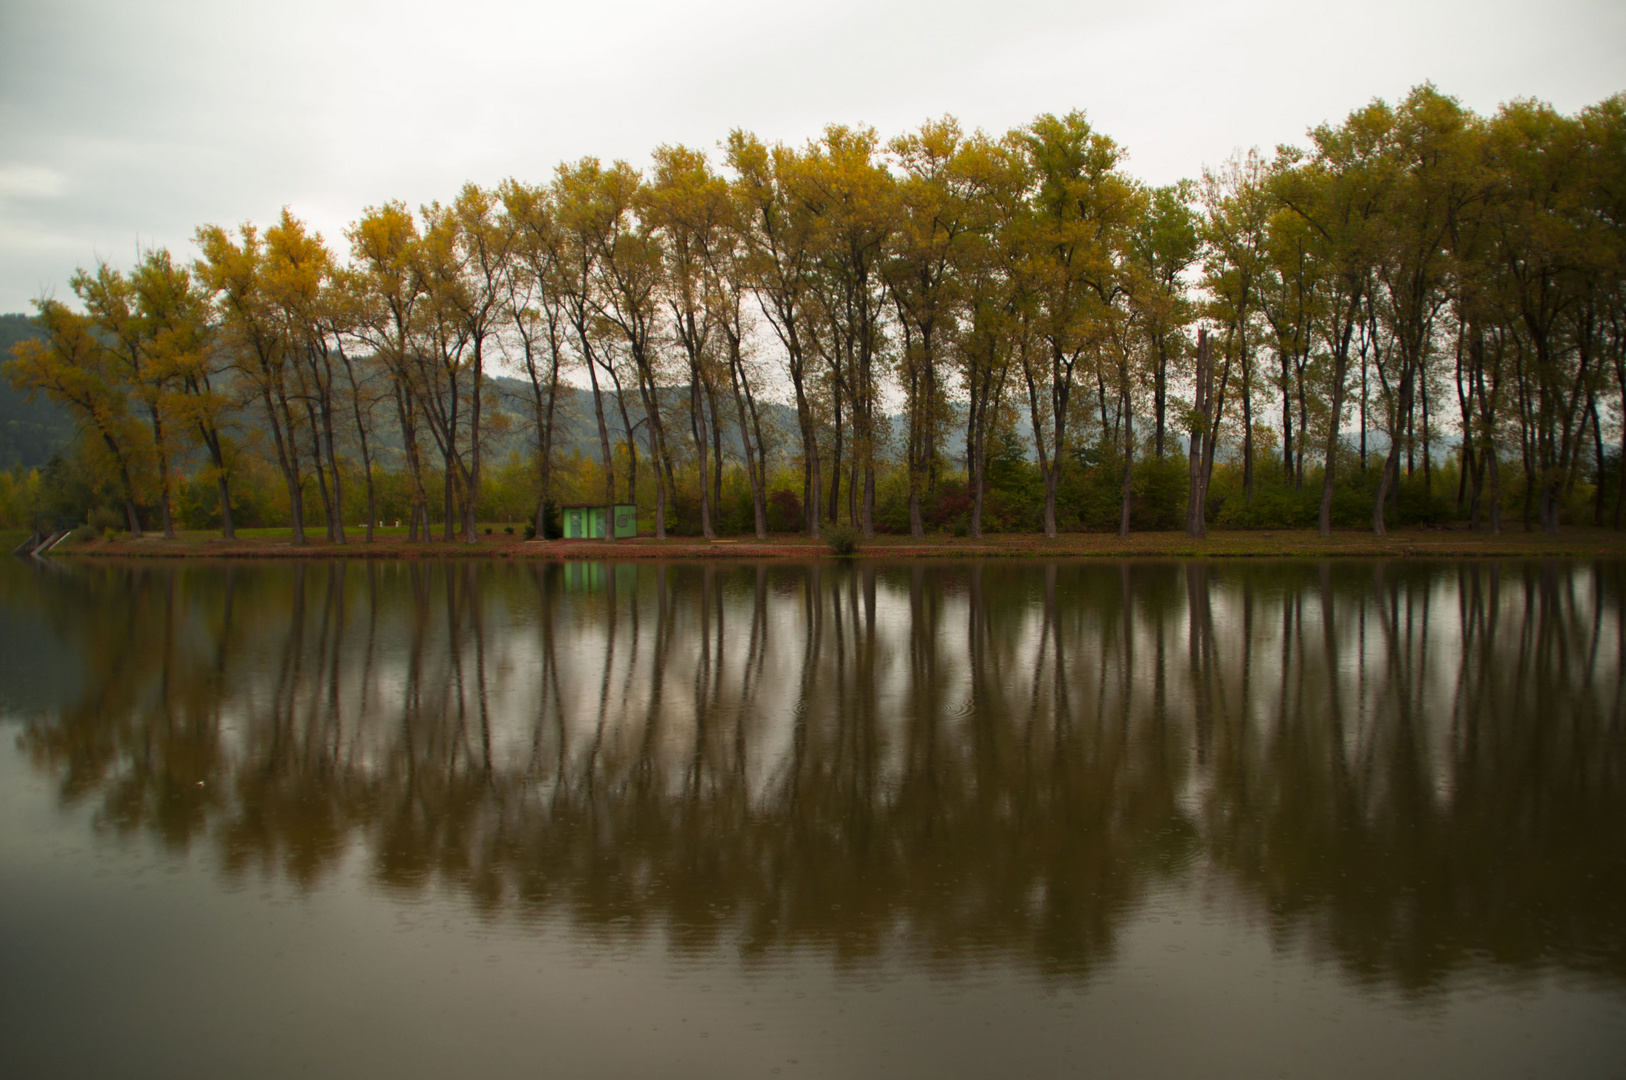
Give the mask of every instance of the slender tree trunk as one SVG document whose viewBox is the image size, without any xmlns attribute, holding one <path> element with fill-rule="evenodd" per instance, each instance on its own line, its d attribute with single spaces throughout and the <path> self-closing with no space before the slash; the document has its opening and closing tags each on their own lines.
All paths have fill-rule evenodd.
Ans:
<svg viewBox="0 0 1626 1080">
<path fill-rule="evenodd" d="M 531 385 L 538 460 L 538 499 L 533 526 L 534 539 L 547 541 L 547 507 L 551 494 L 551 455 L 560 367 L 560 348 L 554 317 L 550 312 L 548 325 L 549 345 L 549 371 L 546 386 L 537 369 L 533 341 L 522 333 L 525 350 L 525 366 Z"/>
<path fill-rule="evenodd" d="M 321 437 L 314 410 L 307 400 L 306 405 L 306 420 L 310 428 L 311 444 L 311 462 L 323 511 L 324 519 L 325 537 L 330 543 L 334 538 L 333 514 Z"/>
<path fill-rule="evenodd" d="M 1379 536 L 1386 536 L 1385 509 L 1390 489 L 1398 480 L 1400 456 L 1400 440 L 1391 440 L 1390 449 L 1384 463 L 1374 507 L 1373 523 L 1374 533 Z"/>
<path fill-rule="evenodd" d="M 1168 364 L 1166 335 L 1159 333 L 1154 338 L 1155 361 L 1156 365 L 1154 387 L 1155 439 L 1155 456 L 1161 462 L 1165 455 L 1165 432 L 1167 369 Z"/>
<path fill-rule="evenodd" d="M 1130 534 L 1134 453 L 1133 405 L 1126 376 L 1122 390 L 1123 444 L 1124 461 L 1121 482 L 1121 509 L 1119 529 L 1119 538 L 1127 538 Z M 1124 361 L 1127 367 L 1127 356 Z"/>
<path fill-rule="evenodd" d="M 126 514 L 127 528 L 133 538 L 139 539 L 143 536 L 127 453 L 119 444 L 110 430 L 97 419 L 95 411 L 87 407 L 86 411 L 91 414 L 92 421 L 118 467 L 122 500 Z"/>
<path fill-rule="evenodd" d="M 1288 350 L 1284 347 L 1278 347 L 1281 375 L 1283 442 L 1283 478 L 1291 478 L 1294 468 L 1292 399 L 1290 369 L 1291 362 Z"/>
<path fill-rule="evenodd" d="M 1622 342 L 1618 333 L 1615 337 L 1613 352 L 1618 385 L 1621 391 L 1621 438 L 1620 451 L 1617 463 L 1617 487 L 1613 526 L 1618 532 L 1622 527 L 1623 509 L 1626 505 L 1626 350 L 1622 349 Z"/>
<path fill-rule="evenodd" d="M 718 406 L 716 390 L 711 381 L 707 380 L 703 384 L 712 441 L 712 504 L 714 518 L 720 516 L 723 499 L 723 478 L 725 458 L 722 443 L 722 435 L 723 427 Z"/>
<path fill-rule="evenodd" d="M 817 539 L 820 534 L 822 483 L 817 433 L 810 403 L 807 398 L 801 372 L 801 362 L 793 355 L 790 367 L 797 408 L 798 424 L 802 451 L 804 527 L 809 538 Z"/>
<path fill-rule="evenodd" d="M 807 534 L 815 540 L 820 536 L 821 516 L 820 505 L 822 490 L 821 460 L 817 440 L 817 433 L 811 414 L 801 417 L 803 454 L 804 490 L 804 512 Z"/>
<path fill-rule="evenodd" d="M 1351 348 L 1359 306 L 1357 293 L 1345 316 L 1341 319 L 1332 341 L 1332 399 L 1329 412 L 1327 438 L 1324 451 L 1324 468 L 1323 483 L 1318 512 L 1318 534 L 1325 537 L 1331 534 L 1331 511 L 1337 472 L 1338 457 L 1341 446 L 1341 425 Z M 1306 429 L 1301 427 L 1301 440 L 1305 437 Z"/>
<path fill-rule="evenodd" d="M 1390 496 L 1398 492 L 1398 473 L 1404 433 L 1412 408 L 1414 381 L 1416 368 L 1413 361 L 1402 352 L 1400 377 L 1396 395 L 1391 399 L 1393 407 L 1390 416 L 1390 445 L 1381 474 L 1374 504 L 1373 518 L 1374 534 L 1386 536 L 1385 507 Z M 1389 384 L 1380 366 L 1380 378 L 1384 378 L 1384 390 L 1387 395 Z"/>
<path fill-rule="evenodd" d="M 1193 412 L 1198 421 L 1189 435 L 1188 459 L 1188 497 L 1186 531 L 1191 538 L 1206 537 L 1206 486 L 1203 466 L 1204 444 L 1208 441 L 1213 380 L 1210 338 L 1206 329 L 1199 329 L 1194 378 L 1195 398 Z"/>
<path fill-rule="evenodd" d="M 1368 380 L 1367 365 L 1363 355 L 1361 378 L 1360 420 L 1361 428 L 1359 442 L 1359 452 L 1360 470 L 1364 474 L 1367 468 L 1369 419 L 1368 414 Z"/>
<path fill-rule="evenodd" d="M 985 462 L 986 446 L 983 433 L 986 421 L 989 374 L 973 355 L 967 378 L 969 397 L 967 413 L 966 446 L 967 469 L 971 492 L 972 506 L 968 531 L 971 537 L 980 539 L 983 534 L 982 524 L 985 496 Z"/>
<path fill-rule="evenodd" d="M 744 377 L 739 337 L 730 329 L 725 331 L 728 337 L 731 386 L 734 394 L 748 481 L 751 489 L 755 535 L 760 540 L 767 538 L 766 498 L 765 489 L 766 478 L 758 463 L 747 406 L 749 390 Z"/>
<path fill-rule="evenodd" d="M 590 353 L 584 353 L 589 374 L 601 451 L 604 476 L 604 498 L 607 506 L 615 504 L 614 463 L 603 406 L 603 395 L 597 376 L 597 362 Z M 585 328 L 578 331 L 584 348 L 587 349 Z"/>
<path fill-rule="evenodd" d="M 303 545 L 306 541 L 303 525 L 302 494 L 296 447 L 291 426 L 287 426 L 285 436 L 285 422 L 289 421 L 286 399 L 278 388 L 274 402 L 272 386 L 267 381 L 260 388 L 280 466 L 289 492 L 290 508 L 291 542 L 295 545 Z M 279 403 L 283 414 L 279 417 Z"/>
<path fill-rule="evenodd" d="M 922 414 L 927 406 L 924 400 L 923 380 L 912 339 L 912 328 L 908 321 L 904 320 L 905 341 L 903 362 L 906 400 L 909 408 L 908 429 L 906 434 L 905 461 L 908 490 L 908 512 L 911 537 L 917 539 L 924 537 L 921 497 L 925 434 Z"/>
<path fill-rule="evenodd" d="M 478 540 L 478 501 L 482 477 L 483 455 L 482 451 L 483 391 L 483 339 L 477 335 L 474 340 L 474 360 L 471 372 L 469 464 L 466 474 L 463 528 L 465 544 L 475 544 Z"/>
<path fill-rule="evenodd" d="M 979 416 L 972 424 L 972 432 L 968 435 L 967 448 L 968 468 L 971 490 L 972 506 L 968 531 L 972 538 L 981 539 L 983 535 L 983 520 L 986 479 L 985 471 L 986 453 L 983 431 L 984 420 Z"/>
<path fill-rule="evenodd" d="M 1602 527 L 1604 518 L 1604 499 L 1606 468 L 1603 441 L 1595 397 L 1589 390 L 1588 399 L 1588 410 L 1594 437 L 1596 486 L 1594 514 L 1594 525 Z"/>
<path fill-rule="evenodd" d="M 222 538 L 228 540 L 235 539 L 234 521 L 231 508 L 229 483 L 219 431 L 211 425 L 199 422 L 200 437 L 210 454 L 210 459 L 215 469 L 218 495 L 220 502 L 222 518 Z"/>
<path fill-rule="evenodd" d="M 1491 534 L 1500 536 L 1502 532 L 1502 491 L 1499 468 L 1499 455 L 1493 440 L 1487 440 L 1484 452 L 1485 460 L 1489 475 L 1490 497 L 1489 513 Z"/>
<path fill-rule="evenodd" d="M 833 524 L 839 521 L 844 432 L 842 402 L 838 389 L 833 396 L 834 426 L 833 430 L 831 472 L 832 478 L 829 496 L 828 516 Z"/>
<path fill-rule="evenodd" d="M 1023 371 L 1029 394 L 1030 416 L 1040 471 L 1045 491 L 1043 514 L 1043 532 L 1048 539 L 1055 539 L 1058 534 L 1056 515 L 1056 499 L 1061 437 L 1065 430 L 1058 424 L 1056 444 L 1049 449 L 1054 451 L 1054 455 L 1048 452 L 1044 435 L 1042 415 L 1039 408 L 1038 385 L 1033 373 L 1031 360 L 1024 347 L 1022 359 Z M 1055 367 L 1056 363 L 1053 357 L 1049 362 Z M 1055 390 L 1051 394 L 1054 406 Z"/>
<path fill-rule="evenodd" d="M 160 509 L 163 534 L 166 539 L 175 539 L 171 504 L 172 478 L 170 474 L 169 457 L 163 432 L 162 418 L 156 404 L 150 406 L 151 419 L 154 435 L 160 484 Z"/>
<path fill-rule="evenodd" d="M 458 465 L 449 450 L 443 450 L 443 500 L 442 542 L 450 542 L 456 534 L 460 517 L 457 507 Z"/>
<path fill-rule="evenodd" d="M 322 370 L 318 388 L 321 394 L 321 415 L 329 465 L 333 481 L 333 529 L 336 542 L 342 545 L 347 543 L 344 519 L 344 488 L 340 457 L 337 450 L 334 393 L 334 374 L 331 357 L 324 348 L 322 356 Z"/>
<path fill-rule="evenodd" d="M 638 452 L 635 432 L 636 428 L 631 422 L 626 403 L 626 395 L 613 369 L 611 373 L 615 388 L 615 401 L 622 420 L 625 434 L 625 444 L 628 450 L 627 497 L 629 502 L 636 502 L 637 493 Z M 657 496 L 658 500 L 662 493 L 658 462 L 655 463 Z M 647 409 L 644 424 L 649 426 Z"/>
<path fill-rule="evenodd" d="M 423 476 L 422 454 L 417 429 L 416 402 L 409 387 L 405 384 L 404 376 L 397 372 L 395 378 L 395 399 L 411 487 L 411 502 L 408 519 L 408 542 L 429 541 L 429 531 L 427 491 Z"/>
<path fill-rule="evenodd" d="M 1421 405 L 1423 436 L 1423 462 L 1424 490 L 1426 499 L 1432 502 L 1432 478 L 1430 408 L 1428 388 L 1428 379 L 1425 371 L 1419 383 L 1419 393 L 1421 400 Z"/>
<path fill-rule="evenodd" d="M 552 449 L 555 431 L 555 413 L 558 396 L 559 373 L 560 367 L 557 348 L 552 353 L 549 386 L 546 405 L 539 418 L 539 494 L 534 534 L 537 539 L 544 540 L 550 539 L 547 533 L 547 506 L 552 497 L 551 482 Z"/>
<path fill-rule="evenodd" d="M 1293 480 L 1295 491 L 1301 491 L 1303 486 L 1306 451 L 1309 439 L 1308 396 L 1306 388 L 1305 371 L 1308 361 L 1307 352 L 1296 359 L 1297 399 L 1299 414 L 1299 427 Z"/>
<path fill-rule="evenodd" d="M 861 520 L 860 525 L 863 536 L 867 539 L 873 539 L 875 535 L 874 514 L 877 475 L 873 453 L 867 453 L 865 459 L 863 474 L 864 485 L 861 506 Z"/>
<path fill-rule="evenodd" d="M 1460 515 L 1464 502 L 1471 501 L 1470 516 L 1470 531 L 1478 531 L 1478 497 L 1477 488 L 1473 491 L 1470 499 L 1470 482 L 1478 482 L 1474 479 L 1476 458 L 1473 449 L 1470 435 L 1465 429 L 1459 449 L 1459 482 L 1455 498 L 1454 509 Z"/>
<path fill-rule="evenodd" d="M 669 446 L 659 408 L 658 388 L 648 352 L 647 337 L 641 341 L 628 341 L 632 350 L 637 380 L 649 430 L 648 435 L 651 466 L 654 472 L 656 504 L 655 511 L 655 535 L 657 539 L 666 539 L 666 513 L 671 491 L 676 488 Z M 629 490 L 636 491 L 635 480 L 629 480 Z M 699 481 L 703 487 L 707 478 L 703 471 Z M 633 447 L 629 428 L 629 450 Z"/>
<path fill-rule="evenodd" d="M 217 489 L 221 507 L 222 517 L 222 538 L 228 540 L 235 540 L 235 528 L 231 508 L 231 497 L 228 481 L 223 472 L 217 475 Z"/>
<path fill-rule="evenodd" d="M 1334 356 L 1333 394 L 1329 418 L 1329 427 L 1325 451 L 1323 484 L 1318 511 L 1318 534 L 1324 537 L 1332 535 L 1331 514 L 1336 477 L 1337 459 L 1341 432 L 1339 419 L 1342 413 L 1347 357 L 1347 336 L 1342 359 Z"/>
<path fill-rule="evenodd" d="M 367 500 L 367 519 L 365 525 L 365 543 L 373 542 L 375 525 L 377 521 L 376 486 L 373 472 L 368 424 L 364 419 L 360 403 L 361 389 L 355 374 L 353 363 L 340 342 L 338 349 L 339 355 L 345 369 L 349 386 L 353 420 L 355 424 L 366 484 Z"/>
<path fill-rule="evenodd" d="M 1254 494 L 1254 445 L 1251 400 L 1252 378 L 1250 357 L 1247 351 L 1245 333 L 1239 328 L 1238 343 L 1243 375 L 1241 400 L 1243 427 L 1243 484 L 1246 501 L 1251 504 Z"/>
<path fill-rule="evenodd" d="M 440 431 L 436 430 L 436 402 L 428 402 L 432 434 L 443 435 L 443 509 L 442 540 L 449 543 L 461 531 L 462 515 L 458 512 L 460 507 L 459 498 L 467 494 L 461 491 L 462 467 L 460 454 L 457 448 L 460 405 L 456 367 L 450 363 L 445 364 L 447 391 L 446 409 L 441 418 Z M 443 347 L 442 356 L 445 362 L 446 351 Z"/>
<path fill-rule="evenodd" d="M 698 486 L 700 519 L 702 534 L 708 540 L 716 538 L 711 515 L 711 501 L 708 490 L 709 468 L 710 458 L 698 368 L 698 357 L 691 357 L 690 376 L 690 398 L 691 430 L 698 453 Z"/>
</svg>

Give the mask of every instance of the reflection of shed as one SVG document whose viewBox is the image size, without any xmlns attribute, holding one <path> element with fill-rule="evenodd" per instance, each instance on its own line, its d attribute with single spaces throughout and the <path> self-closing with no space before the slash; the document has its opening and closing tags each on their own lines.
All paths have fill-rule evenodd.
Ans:
<svg viewBox="0 0 1626 1080">
<path fill-rule="evenodd" d="M 573 504 L 561 506 L 563 538 L 568 539 L 581 539 L 628 538 L 637 536 L 636 506 L 631 504 L 617 504 L 612 506 L 600 504 Z"/>
<path fill-rule="evenodd" d="M 626 563 L 609 564 L 600 562 L 588 562 L 568 560 L 563 567 L 563 579 L 566 592 L 578 594 L 604 593 L 612 590 L 629 594 L 636 593 L 638 584 L 638 566 Z"/>
</svg>

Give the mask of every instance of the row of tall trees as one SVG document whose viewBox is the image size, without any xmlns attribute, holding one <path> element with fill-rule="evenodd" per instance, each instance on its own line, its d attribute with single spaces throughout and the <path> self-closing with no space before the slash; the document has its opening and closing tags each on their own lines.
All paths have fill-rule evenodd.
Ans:
<svg viewBox="0 0 1626 1080">
<path fill-rule="evenodd" d="M 1618 96 L 1568 118 L 1537 102 L 1517 101 L 1484 120 L 1425 85 L 1394 107 L 1377 100 L 1337 125 L 1315 128 L 1308 152 L 1283 147 L 1269 164 L 1252 154 L 1204 177 L 1204 277 L 1210 318 L 1223 338 L 1213 412 L 1222 410 L 1229 378 L 1239 399 L 1244 482 L 1251 493 L 1255 464 L 1255 415 L 1279 408 L 1281 467 L 1296 485 L 1305 483 L 1307 461 L 1322 465 L 1320 528 L 1325 534 L 1350 418 L 1355 419 L 1357 466 L 1368 468 L 1370 434 L 1385 437 L 1371 521 L 1381 534 L 1402 465 L 1411 473 L 1420 450 L 1425 480 L 1443 429 L 1460 441 L 1459 500 L 1467 499 L 1476 528 L 1483 508 L 1499 531 L 1504 461 L 1515 457 L 1543 530 L 1556 531 L 1560 506 L 1577 481 L 1584 454 L 1592 450 L 1601 500 L 1606 434 L 1623 414 L 1623 212 L 1626 208 L 1626 100 Z"/>
<path fill-rule="evenodd" d="M 1140 459 L 1188 456 L 1187 530 L 1205 531 L 1215 458 L 1239 460 L 1245 500 L 1268 469 L 1298 489 L 1320 482 L 1319 528 L 1330 532 L 1335 486 L 1373 468 L 1372 527 L 1383 533 L 1405 470 L 1432 485 L 1437 450 L 1452 444 L 1459 502 L 1500 530 L 1507 475 L 1522 477 L 1526 507 L 1551 531 L 1584 469 L 1601 482 L 1626 409 L 1623 218 L 1626 207 L 1626 97 L 1567 115 L 1525 100 L 1482 118 L 1425 84 L 1394 106 L 1378 101 L 1310 133 L 1310 147 L 1238 156 L 1196 181 L 1151 188 L 1124 172 L 1124 150 L 1077 113 L 1044 116 L 997 139 L 944 118 L 884 144 L 872 129 L 832 126 L 802 148 L 732 132 L 717 159 L 683 146 L 658 147 L 647 170 L 589 159 L 559 167 L 549 184 L 467 185 L 451 205 L 369 207 L 347 231 L 343 256 L 286 210 L 272 227 L 199 228 L 193 265 L 152 250 L 127 274 L 104 265 L 71 281 L 82 311 L 48 298 L 37 305 L 44 341 L 20 345 L 8 366 L 12 381 L 69 405 L 137 532 L 144 499 L 172 534 L 171 494 L 181 467 L 203 470 L 216 482 L 228 537 L 233 469 L 245 450 L 273 460 L 286 483 L 295 542 L 304 541 L 307 491 L 320 499 L 330 540 L 344 542 L 344 484 L 366 483 L 370 539 L 378 468 L 402 469 L 410 480 L 409 536 L 429 537 L 429 489 L 439 486 L 445 537 L 475 538 L 475 509 L 492 442 L 510 420 L 491 400 L 494 374 L 518 375 L 528 390 L 523 426 L 534 449 L 538 535 L 545 534 L 564 384 L 590 389 L 605 503 L 653 488 L 655 534 L 663 535 L 679 484 L 697 476 L 699 529 L 712 537 L 727 459 L 747 477 L 757 534 L 765 536 L 774 435 L 763 408 L 780 400 L 795 410 L 786 452 L 799 470 L 805 531 L 842 519 L 872 536 L 879 475 L 901 470 L 912 533 L 924 532 L 923 506 L 963 467 L 972 535 L 980 535 L 992 447 L 1021 440 L 1041 481 L 1045 534 L 1069 526 L 1057 507 L 1067 472 L 1111 469 L 1128 533 Z"/>
</svg>

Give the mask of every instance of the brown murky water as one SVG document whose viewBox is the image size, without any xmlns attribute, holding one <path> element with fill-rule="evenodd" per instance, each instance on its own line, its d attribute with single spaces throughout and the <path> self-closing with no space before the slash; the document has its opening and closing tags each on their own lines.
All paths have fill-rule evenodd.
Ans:
<svg viewBox="0 0 1626 1080">
<path fill-rule="evenodd" d="M 41 570 L 8 560 L 0 569 L 0 1066 L 4 1076 L 164 1076 L 1619 1076 L 1626 1072 L 1626 563 L 994 563 L 959 565 L 68 564 Z"/>
</svg>

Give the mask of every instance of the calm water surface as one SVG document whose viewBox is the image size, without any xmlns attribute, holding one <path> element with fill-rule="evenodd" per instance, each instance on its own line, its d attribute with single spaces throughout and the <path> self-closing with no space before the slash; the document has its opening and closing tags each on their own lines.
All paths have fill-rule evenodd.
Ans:
<svg viewBox="0 0 1626 1080">
<path fill-rule="evenodd" d="M 771 564 L 22 564 L 0 564 L 0 1075 L 215 1076 L 1619 1076 L 1626 1072 L 1626 564 L 1616 562 Z"/>
</svg>

